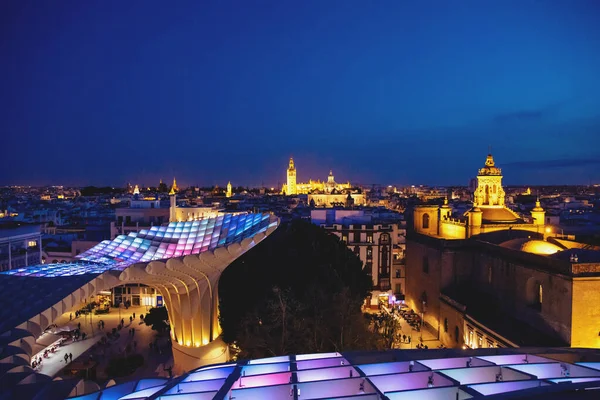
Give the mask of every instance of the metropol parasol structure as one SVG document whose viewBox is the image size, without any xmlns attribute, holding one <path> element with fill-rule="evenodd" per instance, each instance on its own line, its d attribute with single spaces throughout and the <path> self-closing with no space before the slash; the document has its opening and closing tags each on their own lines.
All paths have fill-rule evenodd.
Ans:
<svg viewBox="0 0 600 400">
<path fill-rule="evenodd" d="M 38 265 L 7 271 L 0 274 L 0 283 L 4 289 L 3 297 L 12 301 L 0 309 L 0 368 L 0 379 L 7 379 L 15 384 L 36 380 L 36 372 L 31 369 L 31 358 L 37 351 L 36 339 L 63 314 L 73 312 L 99 293 L 120 285 L 138 283 L 154 287 L 162 296 L 169 313 L 174 361 L 176 369 L 189 370 L 204 365 L 228 361 L 228 348 L 219 337 L 221 331 L 218 318 L 218 282 L 222 272 L 228 265 L 273 232 L 279 225 L 279 218 L 269 213 L 221 213 L 215 216 L 194 221 L 172 222 L 165 226 L 155 226 L 150 229 L 119 236 L 111 241 L 104 241 L 78 256 L 76 262 Z"/>
</svg>

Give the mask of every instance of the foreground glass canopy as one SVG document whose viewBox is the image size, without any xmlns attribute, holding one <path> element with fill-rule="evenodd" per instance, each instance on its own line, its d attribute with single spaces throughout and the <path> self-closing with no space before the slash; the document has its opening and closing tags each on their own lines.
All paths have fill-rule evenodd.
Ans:
<svg viewBox="0 0 600 400">
<path fill-rule="evenodd" d="M 196 221 L 170 223 L 166 226 L 156 226 L 126 235 L 121 235 L 110 241 L 106 240 L 77 256 L 78 261 L 69 263 L 43 264 L 8 271 L 0 273 L 7 275 L 35 277 L 59 277 L 90 274 L 100 274 L 110 269 L 121 270 L 137 262 L 146 262 L 200 253 L 241 241 L 246 238 L 252 237 L 258 233 L 266 231 L 270 226 L 276 226 L 277 222 L 270 221 L 270 214 L 266 213 L 248 214 L 235 214 L 225 213 L 216 217 L 208 218 Z"/>
<path fill-rule="evenodd" d="M 80 400 L 125 399 L 140 399 L 144 398 L 180 400 L 195 399 L 286 399 L 290 398 L 309 399 L 353 398 L 362 399 L 412 399 L 463 399 L 532 390 L 544 393 L 566 389 L 568 384 L 587 383 L 589 387 L 600 387 L 600 363 L 571 364 L 540 356 L 528 354 L 517 354 L 376 362 L 378 357 L 389 359 L 392 353 L 381 353 L 370 356 L 354 353 L 348 356 L 337 353 L 327 353 L 277 357 L 203 367 L 173 379 L 149 379 L 134 381 L 111 387 L 102 391 L 73 398 Z"/>
</svg>

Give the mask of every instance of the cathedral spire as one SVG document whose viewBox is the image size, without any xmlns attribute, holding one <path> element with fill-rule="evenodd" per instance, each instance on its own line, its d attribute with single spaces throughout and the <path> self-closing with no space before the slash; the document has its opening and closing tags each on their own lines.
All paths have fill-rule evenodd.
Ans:
<svg viewBox="0 0 600 400">
<path fill-rule="evenodd" d="M 169 193 L 169 195 L 174 195 L 179 191 L 177 185 L 175 177 L 173 179 L 173 184 Z"/>
</svg>

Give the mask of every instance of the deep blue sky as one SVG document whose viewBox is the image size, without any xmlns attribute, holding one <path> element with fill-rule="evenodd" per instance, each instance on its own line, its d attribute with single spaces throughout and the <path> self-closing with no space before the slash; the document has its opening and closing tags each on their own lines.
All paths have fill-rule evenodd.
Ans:
<svg viewBox="0 0 600 400">
<path fill-rule="evenodd" d="M 335 0 L 297 1 L 82 1 L 4 0 L 0 4 L 0 184 L 36 184 L 121 185 L 127 182 L 149 185 L 176 175 L 182 184 L 274 185 L 283 182 L 289 155 L 295 157 L 300 181 L 325 177 L 332 168 L 338 181 L 389 184 L 466 184 L 484 162 L 489 144 L 508 184 L 600 183 L 600 4 L 597 0 L 515 1 L 498 0 L 382 1 Z"/>
</svg>

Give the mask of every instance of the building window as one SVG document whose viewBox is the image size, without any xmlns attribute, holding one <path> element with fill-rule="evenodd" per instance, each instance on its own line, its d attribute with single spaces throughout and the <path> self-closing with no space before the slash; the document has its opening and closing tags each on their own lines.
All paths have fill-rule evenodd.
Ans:
<svg viewBox="0 0 600 400">
<path fill-rule="evenodd" d="M 353 236 L 353 241 L 356 243 L 360 243 L 360 231 L 355 231 L 353 234 L 354 238 Z"/>
<path fill-rule="evenodd" d="M 459 330 L 458 326 L 455 326 L 454 335 L 456 344 L 457 343 L 459 342 Z"/>
<path fill-rule="evenodd" d="M 542 285 L 538 283 L 537 292 L 536 304 L 535 305 L 541 309 L 543 301 L 543 287 Z"/>
<path fill-rule="evenodd" d="M 28 247 L 33 247 L 37 246 L 37 241 L 30 240 L 28 243 Z"/>
<path fill-rule="evenodd" d="M 367 243 L 373 243 L 373 234 L 374 233 L 370 232 L 368 233 L 367 233 L 366 237 Z"/>
<path fill-rule="evenodd" d="M 483 348 L 483 338 L 482 336 L 478 334 L 478 348 Z"/>
<path fill-rule="evenodd" d="M 367 259 L 372 259 L 373 251 L 372 247 L 370 246 L 368 247 L 367 248 Z"/>
<path fill-rule="evenodd" d="M 428 258 L 427 256 L 423 256 L 423 265 L 422 263 L 423 272 L 427 274 L 429 273 L 429 265 Z"/>
<path fill-rule="evenodd" d="M 402 294 L 402 287 L 400 283 L 396 283 L 395 286 L 395 294 Z"/>
<path fill-rule="evenodd" d="M 360 248 L 359 246 L 355 246 L 354 249 L 354 254 L 358 257 L 360 258 Z"/>
<path fill-rule="evenodd" d="M 424 214 L 422 218 L 422 225 L 423 229 L 429 229 L 429 225 L 430 219 L 429 214 Z"/>
<path fill-rule="evenodd" d="M 446 317 L 444 320 L 444 332 L 447 333 L 448 331 L 448 320 Z"/>
<path fill-rule="evenodd" d="M 397 278 L 401 278 L 401 273 L 399 269 L 396 269 L 395 272 L 395 277 Z"/>
</svg>

